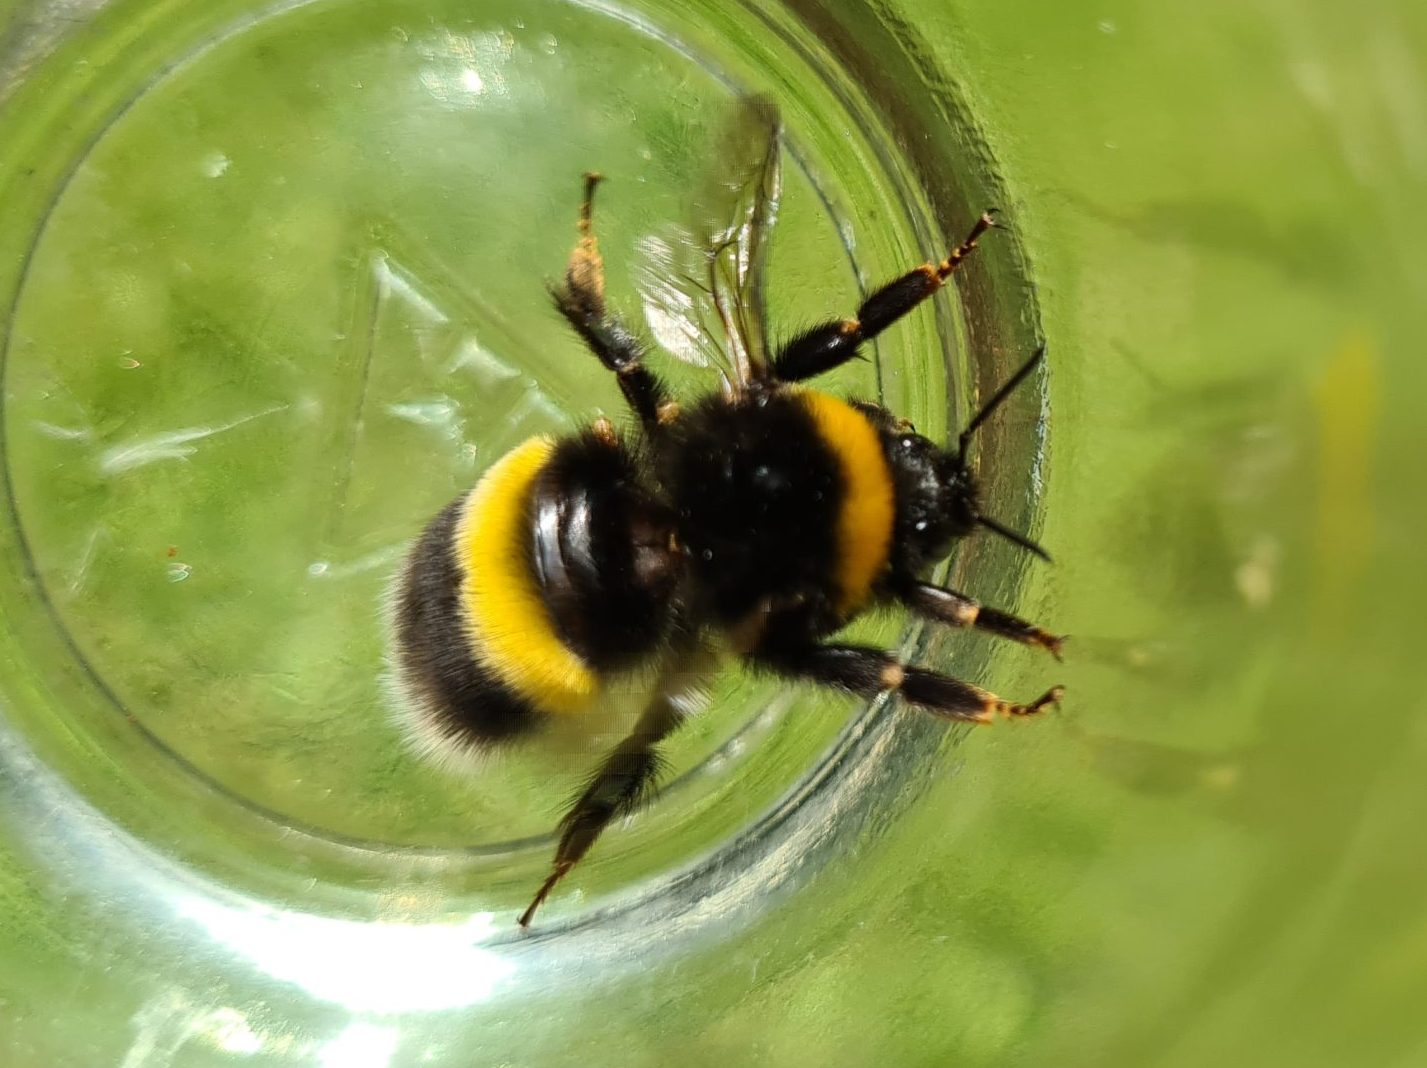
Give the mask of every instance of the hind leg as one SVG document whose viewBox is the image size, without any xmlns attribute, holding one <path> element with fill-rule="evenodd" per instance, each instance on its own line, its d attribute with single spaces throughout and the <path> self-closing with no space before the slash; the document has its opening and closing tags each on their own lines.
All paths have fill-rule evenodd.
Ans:
<svg viewBox="0 0 1427 1068">
<path fill-rule="evenodd" d="M 704 648 L 696 646 L 671 658 L 662 673 L 656 693 L 631 732 L 604 758 L 559 824 L 560 835 L 550 873 L 518 920 L 521 927 L 528 927 L 538 909 L 556 885 L 584 858 L 604 830 L 615 820 L 638 810 L 652 799 L 663 764 L 657 746 L 684 722 L 687 704 L 710 669 L 714 658 Z"/>
</svg>

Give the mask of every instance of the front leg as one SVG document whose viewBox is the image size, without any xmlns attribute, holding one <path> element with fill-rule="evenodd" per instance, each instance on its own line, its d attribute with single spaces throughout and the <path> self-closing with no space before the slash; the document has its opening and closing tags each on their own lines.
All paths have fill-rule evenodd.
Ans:
<svg viewBox="0 0 1427 1068">
<path fill-rule="evenodd" d="M 926 263 L 885 284 L 868 296 L 854 318 L 820 324 L 795 337 L 774 358 L 774 373 L 783 381 L 801 381 L 831 370 L 856 356 L 861 343 L 871 340 L 931 296 L 975 249 L 980 237 L 994 225 L 992 210 L 982 214 L 964 241 L 938 263 Z"/>
<path fill-rule="evenodd" d="M 890 653 L 859 645 L 821 644 L 769 637 L 750 654 L 756 664 L 780 674 L 829 686 L 869 698 L 887 690 L 900 693 L 906 700 L 941 718 L 979 723 L 991 723 L 996 716 L 1029 716 L 1061 701 L 1064 689 L 1057 685 L 1030 704 L 1012 703 L 990 692 L 947 675 L 907 665 Z"/>
<path fill-rule="evenodd" d="M 578 223 L 579 237 L 569 260 L 563 284 L 552 289 L 556 307 L 606 368 L 616 373 L 622 393 L 648 433 L 653 434 L 678 415 L 678 406 L 668 397 L 663 383 L 643 366 L 644 348 L 638 339 L 606 308 L 604 269 L 592 223 L 593 195 L 601 176 L 591 173 L 585 176 L 585 189 Z"/>
<path fill-rule="evenodd" d="M 893 584 L 894 593 L 908 608 L 924 618 L 957 627 L 974 627 L 1023 644 L 1044 648 L 1060 661 L 1065 637 L 1055 635 L 1014 615 L 983 605 L 976 600 L 956 591 L 911 579 L 900 579 Z"/>
</svg>

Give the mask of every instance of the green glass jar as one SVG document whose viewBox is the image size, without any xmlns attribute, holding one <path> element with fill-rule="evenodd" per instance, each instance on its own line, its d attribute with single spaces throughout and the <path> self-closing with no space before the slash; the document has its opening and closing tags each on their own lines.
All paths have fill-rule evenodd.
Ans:
<svg viewBox="0 0 1427 1068">
<path fill-rule="evenodd" d="M 1409 1064 L 1422 1055 L 1421 781 L 1427 750 L 1407 663 L 1423 583 L 1420 405 L 1427 155 L 1427 19 L 1411 5 L 1306 10 L 1213 3 L 1177 13 L 1131 5 L 665 0 L 22 1 L 0 5 L 0 406 L 0 1044 L 6 1066 L 625 1064 Z M 668 750 L 671 772 L 659 803 L 609 832 L 526 933 L 513 920 L 547 869 L 560 806 L 626 724 L 616 711 L 459 777 L 425 765 L 404 748 L 386 701 L 382 598 L 405 545 L 429 516 L 521 438 L 620 414 L 618 388 L 557 320 L 545 291 L 570 249 L 582 171 L 604 172 L 600 227 L 613 301 L 636 323 L 648 241 L 686 218 L 690 188 L 713 169 L 706 132 L 745 91 L 770 93 L 786 120 L 784 196 L 768 278 L 774 332 L 849 313 L 871 286 L 949 248 L 988 205 L 1004 221 L 944 295 L 879 339 L 872 359 L 828 376 L 829 392 L 876 397 L 943 439 L 1044 339 L 1047 372 L 985 429 L 977 459 L 994 514 L 1046 544 L 1055 566 L 975 537 L 946 566 L 948 583 L 1072 635 L 1064 664 L 972 634 L 923 632 L 894 617 L 859 622 L 858 634 L 1018 698 L 1067 685 L 1061 712 L 992 729 L 951 728 L 891 701 L 861 705 L 728 670 Z M 706 370 L 666 362 L 683 395 L 713 387 Z"/>
</svg>

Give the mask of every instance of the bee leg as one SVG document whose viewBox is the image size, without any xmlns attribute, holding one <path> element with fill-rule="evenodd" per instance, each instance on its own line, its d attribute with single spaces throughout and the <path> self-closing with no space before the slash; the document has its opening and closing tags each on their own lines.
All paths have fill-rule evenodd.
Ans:
<svg viewBox="0 0 1427 1068">
<path fill-rule="evenodd" d="M 1014 615 L 983 605 L 976 600 L 956 591 L 911 579 L 904 579 L 895 585 L 896 596 L 911 610 L 926 619 L 957 627 L 973 627 L 1011 640 L 1045 649 L 1060 661 L 1066 636 L 1057 636 Z"/>
<path fill-rule="evenodd" d="M 677 727 L 679 718 L 668 714 L 668 708 L 647 711 L 632 734 L 621 742 L 605 758 L 559 824 L 560 835 L 551 872 L 517 921 L 521 927 L 529 927 L 535 913 L 555 886 L 588 852 L 600 835 L 611 822 L 638 809 L 651 796 L 660 768 L 660 759 L 655 747 L 656 743 Z"/>
<path fill-rule="evenodd" d="M 678 407 L 668 396 L 663 383 L 643 366 L 644 346 L 606 307 L 603 262 L 592 226 L 593 195 L 601 176 L 591 172 L 585 176 L 585 190 L 578 224 L 579 236 L 570 257 L 562 284 L 552 287 L 552 295 L 557 308 L 605 367 L 617 375 L 622 393 L 648 432 L 655 433 L 677 416 Z"/>
<path fill-rule="evenodd" d="M 911 311 L 939 288 L 977 246 L 980 237 L 994 225 L 994 208 L 982 214 L 964 241 L 938 263 L 926 263 L 879 288 L 862 303 L 855 318 L 826 323 L 807 330 L 785 345 L 772 361 L 776 377 L 786 381 L 800 381 L 831 370 L 854 357 L 860 344 L 870 339 Z"/>
<path fill-rule="evenodd" d="M 602 761 L 557 827 L 560 833 L 551 872 L 517 922 L 528 928 L 535 913 L 559 881 L 586 855 L 603 831 L 616 819 L 629 814 L 651 801 L 663 763 L 656 746 L 681 725 L 698 688 L 714 660 L 701 646 L 694 651 L 672 658 L 662 674 L 658 690 L 630 733 Z"/>
<path fill-rule="evenodd" d="M 775 672 L 870 697 L 885 691 L 897 691 L 908 701 L 941 718 L 988 724 L 998 715 L 1007 717 L 1033 715 L 1062 700 L 1063 688 L 1057 685 L 1030 704 L 1013 703 L 978 687 L 943 674 L 906 665 L 891 654 L 865 646 L 808 643 L 759 647 L 753 654 L 754 662 Z"/>
</svg>

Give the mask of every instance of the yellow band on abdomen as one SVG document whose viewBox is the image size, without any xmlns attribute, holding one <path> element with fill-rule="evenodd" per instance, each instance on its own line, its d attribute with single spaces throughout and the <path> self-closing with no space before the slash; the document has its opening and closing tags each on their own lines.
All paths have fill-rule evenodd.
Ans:
<svg viewBox="0 0 1427 1068">
<path fill-rule="evenodd" d="M 528 553 L 528 506 L 534 482 L 554 450 L 554 442 L 545 436 L 527 440 L 497 461 L 471 490 L 456 530 L 456 553 L 465 570 L 462 595 L 472 650 L 477 660 L 513 690 L 544 710 L 567 713 L 583 711 L 598 693 L 598 677 L 585 661 L 559 639 L 538 589 Z"/>
<path fill-rule="evenodd" d="M 876 429 L 866 417 L 844 401 L 812 390 L 802 394 L 821 438 L 837 458 L 843 475 L 844 493 L 837 519 L 837 577 L 839 594 L 838 611 L 846 619 L 867 603 L 874 583 L 889 559 L 895 516 L 895 498 L 891 472 Z"/>
</svg>

